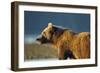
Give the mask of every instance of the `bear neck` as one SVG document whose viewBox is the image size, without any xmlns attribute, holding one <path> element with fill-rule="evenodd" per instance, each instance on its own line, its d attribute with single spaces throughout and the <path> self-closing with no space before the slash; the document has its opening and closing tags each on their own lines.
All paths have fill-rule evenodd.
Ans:
<svg viewBox="0 0 100 73">
<path fill-rule="evenodd" d="M 74 37 L 75 35 L 76 37 L 76 33 L 71 32 L 73 31 L 68 30 L 64 30 L 60 32 L 59 33 L 54 35 L 51 40 L 52 42 L 53 47 L 56 48 L 61 48 L 61 44 L 62 45 L 66 43 L 66 47 L 69 48 L 70 48 L 70 42 L 72 42 Z M 66 40 L 66 38 L 67 38 L 67 39 Z"/>
<path fill-rule="evenodd" d="M 57 41 L 60 36 L 61 38 L 61 36 L 64 32 L 64 30 L 61 31 L 56 33 L 53 33 L 52 37 L 51 38 L 52 43 L 56 43 L 54 42 Z"/>
</svg>

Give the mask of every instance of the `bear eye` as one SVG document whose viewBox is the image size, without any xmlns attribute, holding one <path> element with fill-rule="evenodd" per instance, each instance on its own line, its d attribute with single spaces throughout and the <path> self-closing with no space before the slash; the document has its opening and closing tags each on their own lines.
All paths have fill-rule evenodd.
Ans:
<svg viewBox="0 0 100 73">
<path fill-rule="evenodd" d="M 51 29 L 49 32 L 50 33 L 52 33 Z"/>
<path fill-rule="evenodd" d="M 51 33 L 52 33 L 52 31 L 48 31 Z"/>
<path fill-rule="evenodd" d="M 52 31 L 54 30 L 50 31 L 51 36 L 54 32 Z"/>
</svg>

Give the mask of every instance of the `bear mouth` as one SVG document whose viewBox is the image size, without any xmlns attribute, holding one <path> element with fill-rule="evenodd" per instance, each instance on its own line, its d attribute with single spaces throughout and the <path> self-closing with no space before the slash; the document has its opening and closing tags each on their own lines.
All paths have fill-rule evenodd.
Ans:
<svg viewBox="0 0 100 73">
<path fill-rule="evenodd" d="M 35 40 L 37 41 L 41 44 L 46 44 L 50 43 L 50 40 L 49 40 L 43 36 L 40 37 Z"/>
</svg>

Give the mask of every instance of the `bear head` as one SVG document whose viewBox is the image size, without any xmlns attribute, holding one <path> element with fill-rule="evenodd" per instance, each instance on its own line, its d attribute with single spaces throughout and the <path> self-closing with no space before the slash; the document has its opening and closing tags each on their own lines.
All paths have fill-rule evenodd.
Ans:
<svg viewBox="0 0 100 73">
<path fill-rule="evenodd" d="M 41 36 L 39 38 L 35 39 L 41 43 L 41 44 L 52 43 L 53 40 L 52 40 L 54 37 L 58 37 L 59 36 L 62 31 L 63 33 L 63 29 L 59 28 L 51 23 L 48 23 L 48 26 L 41 32 Z"/>
</svg>

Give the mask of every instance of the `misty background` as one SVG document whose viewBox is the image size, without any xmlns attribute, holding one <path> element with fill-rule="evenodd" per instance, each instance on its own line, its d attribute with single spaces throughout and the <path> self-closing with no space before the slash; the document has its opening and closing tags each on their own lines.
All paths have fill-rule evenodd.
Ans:
<svg viewBox="0 0 100 73">
<path fill-rule="evenodd" d="M 61 26 L 65 28 L 68 28 L 76 32 L 90 32 L 90 14 L 75 13 L 65 13 L 51 12 L 46 12 L 32 11 L 24 11 L 24 42 L 27 43 L 33 43 L 38 36 L 40 35 L 42 30 L 47 26 L 49 22 L 53 23 L 55 25 Z"/>
</svg>

